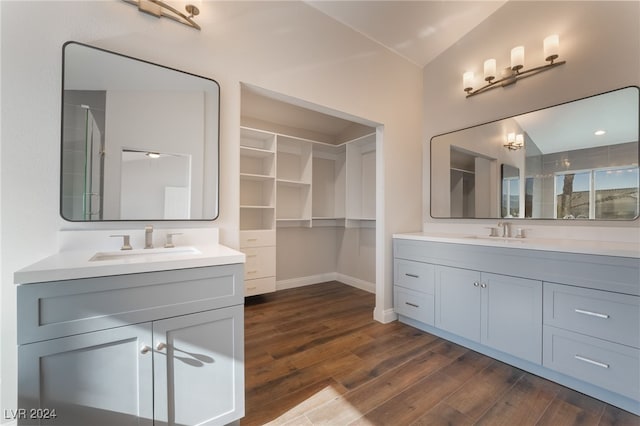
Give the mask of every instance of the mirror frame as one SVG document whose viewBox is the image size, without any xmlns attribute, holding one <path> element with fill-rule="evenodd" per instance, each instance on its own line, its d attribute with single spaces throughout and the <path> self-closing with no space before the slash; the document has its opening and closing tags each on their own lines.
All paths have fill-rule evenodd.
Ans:
<svg viewBox="0 0 640 426">
<path fill-rule="evenodd" d="M 63 44 L 62 49 L 61 95 L 60 102 L 61 107 L 60 114 L 60 151 L 59 194 L 59 213 L 61 218 L 67 222 L 78 223 L 130 222 L 141 222 L 145 221 L 162 222 L 179 222 L 183 221 L 196 222 L 209 222 L 217 220 L 220 215 L 220 107 L 221 89 L 220 85 L 216 80 L 189 72 L 149 61 L 80 42 L 74 41 L 68 41 Z M 64 171 L 63 167 L 64 159 L 64 136 L 65 84 L 66 48 L 70 45 L 77 45 L 144 64 L 183 74 L 189 76 L 208 81 L 216 85 L 218 93 L 216 106 L 217 112 L 215 119 L 217 121 L 215 137 L 217 141 L 215 151 L 217 168 L 215 187 L 215 195 L 214 204 L 215 208 L 214 217 L 210 218 L 198 218 L 162 219 L 158 218 L 130 219 L 126 218 L 122 219 L 78 220 L 67 219 L 63 214 L 63 185 Z"/>
<path fill-rule="evenodd" d="M 429 143 L 430 154 L 429 159 L 429 175 L 430 179 L 429 192 L 429 214 L 432 219 L 441 220 L 487 220 L 485 219 L 497 220 L 504 219 L 500 217 L 457 217 L 433 216 L 433 189 L 434 185 L 433 172 L 433 143 L 435 138 L 475 128 L 509 119 L 559 106 L 565 105 L 622 90 L 632 88 L 636 89 L 638 93 L 639 112 L 638 117 L 638 158 L 637 160 L 640 167 L 640 86 L 632 85 L 622 87 L 556 104 L 500 118 L 494 120 L 473 125 L 432 136 Z M 581 219 L 571 220 L 549 217 L 527 218 L 515 217 L 508 220 L 533 220 L 537 221 L 542 220 L 561 221 L 564 223 L 577 223 L 581 224 L 597 222 L 598 223 L 604 223 L 609 222 L 613 223 L 632 222 L 640 220 L 640 212 L 634 219 L 621 219 L 617 220 L 609 219 Z M 527 194 L 519 194 L 523 197 Z"/>
</svg>

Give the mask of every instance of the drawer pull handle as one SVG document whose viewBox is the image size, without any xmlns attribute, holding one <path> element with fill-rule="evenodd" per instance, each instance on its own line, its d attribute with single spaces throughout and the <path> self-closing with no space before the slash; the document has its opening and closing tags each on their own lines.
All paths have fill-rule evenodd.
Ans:
<svg viewBox="0 0 640 426">
<path fill-rule="evenodd" d="M 247 274 L 254 274 L 258 272 L 257 270 L 250 270 L 252 271 L 247 271 Z"/>
<path fill-rule="evenodd" d="M 408 302 L 405 302 L 405 304 L 415 308 L 419 308 L 419 305 Z"/>
<path fill-rule="evenodd" d="M 608 369 L 610 365 L 600 362 L 587 358 L 583 357 L 579 355 L 575 355 L 574 358 L 581 361 L 597 366 L 603 368 Z"/>
<path fill-rule="evenodd" d="M 246 240 L 249 242 L 254 242 L 258 240 L 257 238 L 250 238 Z"/>
<path fill-rule="evenodd" d="M 407 273 L 404 274 L 407 276 L 413 278 L 419 278 L 419 275 Z"/>
<path fill-rule="evenodd" d="M 257 255 L 255 254 L 247 254 L 246 257 L 250 258 L 257 257 Z"/>
<path fill-rule="evenodd" d="M 257 287 L 255 286 L 251 287 L 247 287 L 247 290 L 252 291 L 257 289 Z"/>
<path fill-rule="evenodd" d="M 600 318 L 607 319 L 611 317 L 607 314 L 605 314 L 579 309 L 578 310 L 577 308 L 573 310 L 577 313 Z"/>
</svg>

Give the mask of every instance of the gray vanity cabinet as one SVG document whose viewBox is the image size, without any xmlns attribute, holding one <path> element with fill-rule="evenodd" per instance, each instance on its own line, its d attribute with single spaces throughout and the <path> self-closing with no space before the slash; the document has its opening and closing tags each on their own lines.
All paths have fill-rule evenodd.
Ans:
<svg viewBox="0 0 640 426">
<path fill-rule="evenodd" d="M 457 335 L 529 361 L 538 364 L 542 363 L 542 282 L 535 280 L 525 279 L 444 266 L 436 266 L 435 326 Z"/>
<path fill-rule="evenodd" d="M 409 234 L 394 237 L 394 305 L 400 321 L 597 398 L 640 415 L 640 263 L 636 257 L 613 256 L 565 252 L 526 248 L 525 243 L 507 241 L 501 246 L 434 241 Z M 435 314 L 433 320 L 426 314 L 431 308 Z"/>
<path fill-rule="evenodd" d="M 153 323 L 154 348 L 154 425 L 205 425 L 224 424 L 232 422 L 238 406 L 238 393 L 236 378 L 243 375 L 243 339 L 238 337 L 237 329 L 243 329 L 243 310 L 241 306 L 236 306 L 157 321 Z"/>
<path fill-rule="evenodd" d="M 34 413 L 38 410 L 55 410 L 56 418 L 46 421 L 28 416 L 19 419 L 19 424 L 112 425 L 226 425 L 244 416 L 243 268 L 241 264 L 219 266 L 28 284 L 18 286 L 19 336 L 18 406 Z"/>
<path fill-rule="evenodd" d="M 151 353 L 141 354 L 140 349 L 151 341 L 152 327 L 150 322 L 55 339 L 20 346 L 18 351 L 19 361 L 19 407 L 26 410 L 25 415 L 19 417 L 19 424 L 63 424 L 67 426 L 113 426 L 141 426 L 153 424 L 153 362 Z"/>
</svg>

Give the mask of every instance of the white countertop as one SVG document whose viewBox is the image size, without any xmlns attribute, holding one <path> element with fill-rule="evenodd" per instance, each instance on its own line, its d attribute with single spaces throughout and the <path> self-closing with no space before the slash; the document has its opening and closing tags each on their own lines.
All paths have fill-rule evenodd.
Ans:
<svg viewBox="0 0 640 426">
<path fill-rule="evenodd" d="M 219 244 L 192 246 L 198 251 L 182 255 L 170 256 L 153 256 L 151 250 L 149 255 L 136 255 L 144 250 L 136 250 L 131 257 L 94 261 L 89 260 L 97 253 L 89 250 L 62 251 L 15 272 L 13 281 L 17 284 L 25 284 L 52 281 L 148 272 L 232 264 L 245 262 L 245 254 Z M 164 249 L 152 249 L 157 253 Z M 178 245 L 175 249 L 181 249 Z"/>
<path fill-rule="evenodd" d="M 570 253 L 640 258 L 640 242 L 636 243 L 613 242 L 586 240 L 553 239 L 531 238 L 507 238 L 482 236 L 466 234 L 418 232 L 414 233 L 394 234 L 392 238 L 462 244 L 512 248 L 561 252 Z"/>
</svg>

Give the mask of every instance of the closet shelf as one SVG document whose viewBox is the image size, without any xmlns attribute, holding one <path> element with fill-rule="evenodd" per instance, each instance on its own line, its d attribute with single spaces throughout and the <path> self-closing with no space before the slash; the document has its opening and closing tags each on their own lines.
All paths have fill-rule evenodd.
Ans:
<svg viewBox="0 0 640 426">
<path fill-rule="evenodd" d="M 244 146 L 240 146 L 241 154 L 248 157 L 265 158 L 275 155 L 275 151 L 267 149 L 257 148 Z"/>
<path fill-rule="evenodd" d="M 273 180 L 276 178 L 273 176 L 260 174 L 242 173 L 240 175 L 241 179 L 251 180 L 256 181 L 268 181 Z"/>
<path fill-rule="evenodd" d="M 274 209 L 274 206 L 256 205 L 240 205 L 240 208 L 243 209 Z"/>
<path fill-rule="evenodd" d="M 277 183 L 284 186 L 297 187 L 302 187 L 309 186 L 312 184 L 309 182 L 297 181 L 293 180 L 281 179 L 276 179 Z"/>
</svg>

